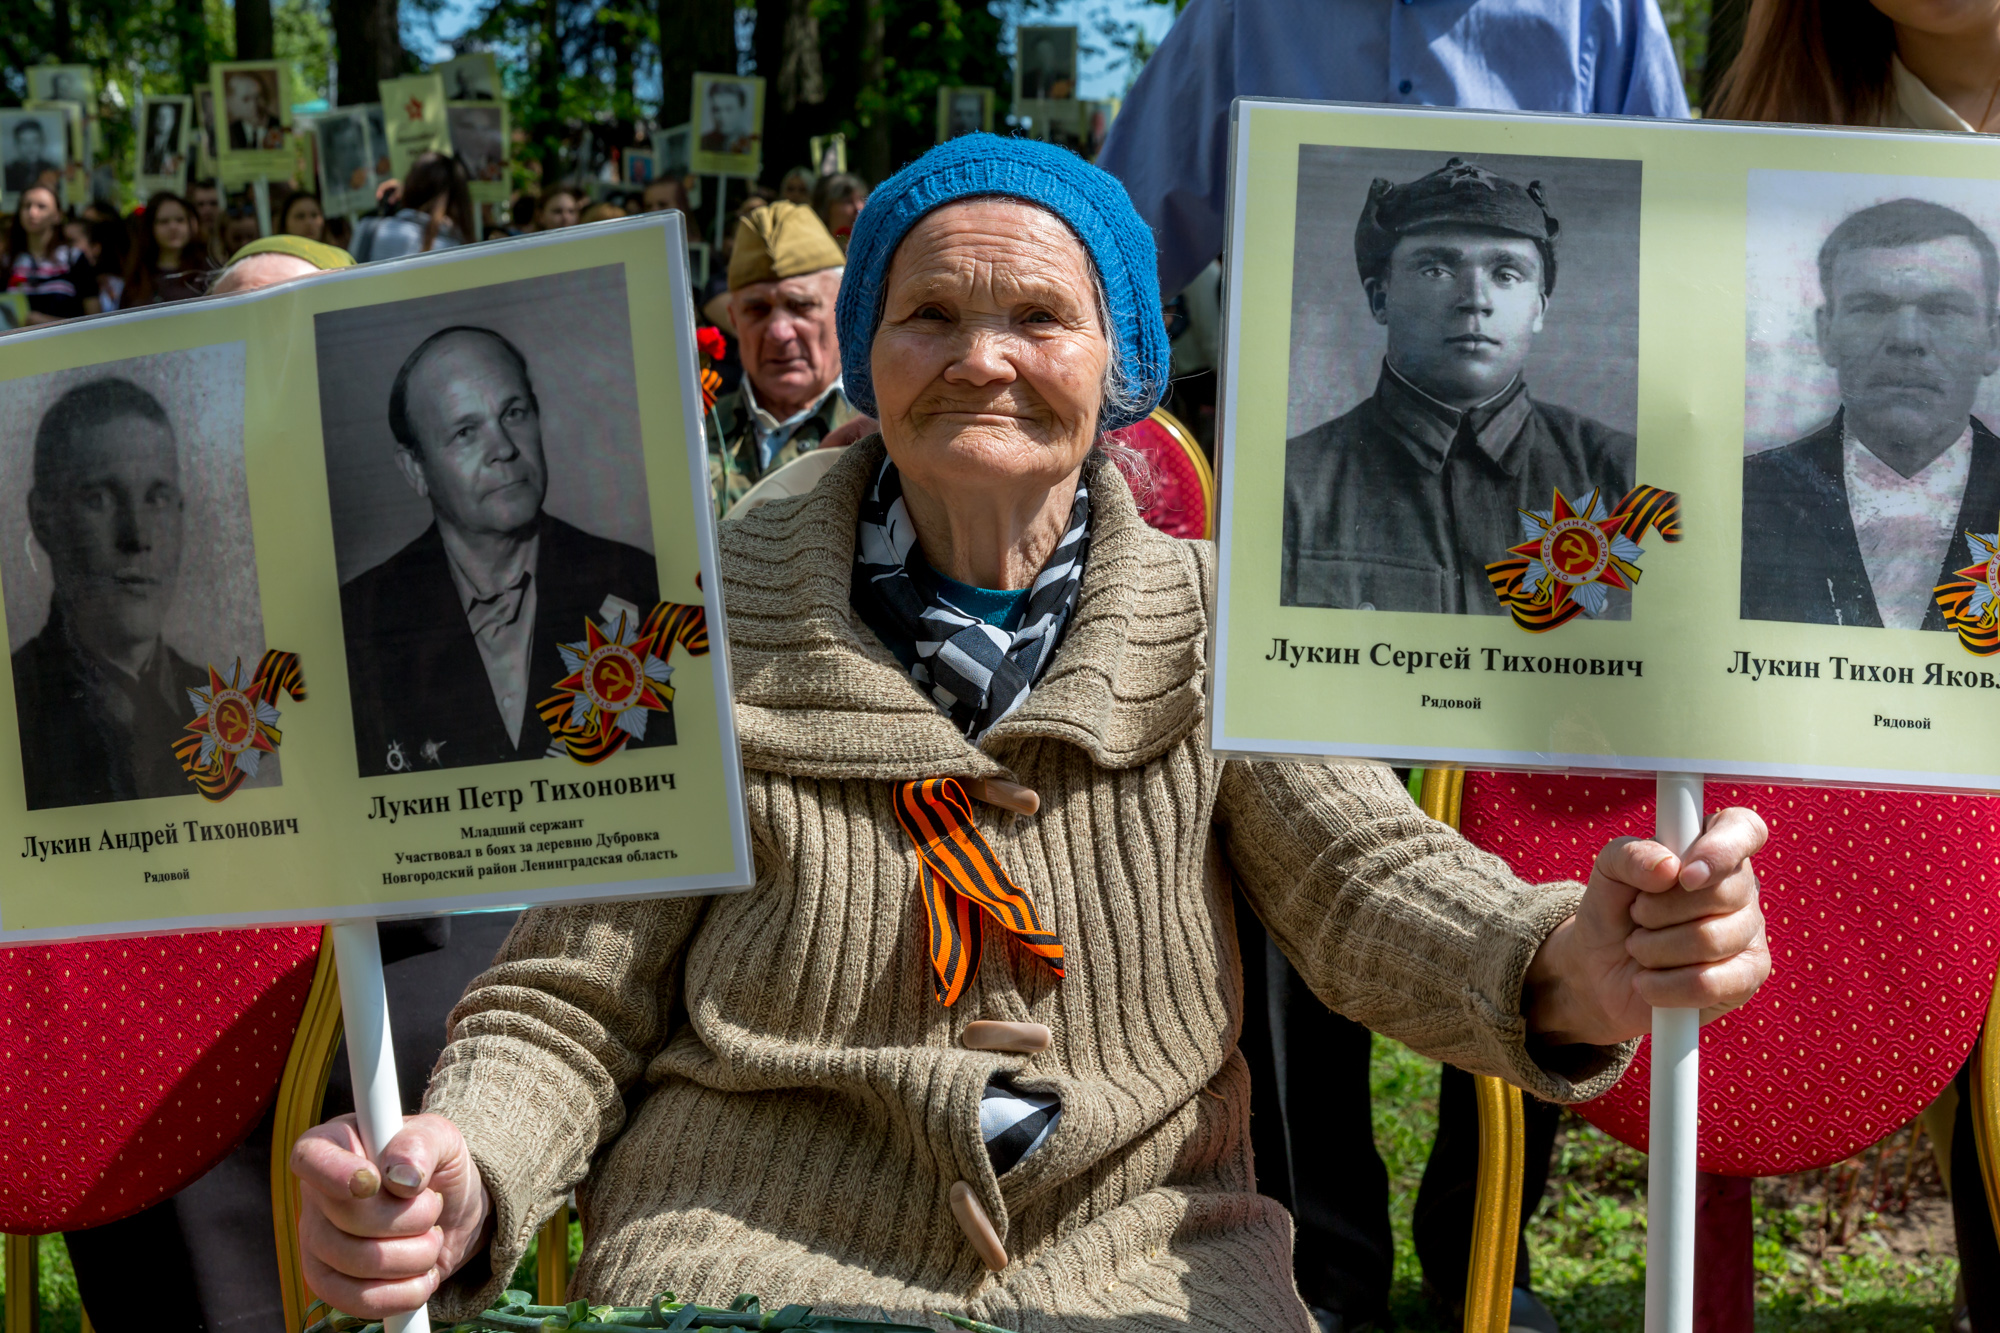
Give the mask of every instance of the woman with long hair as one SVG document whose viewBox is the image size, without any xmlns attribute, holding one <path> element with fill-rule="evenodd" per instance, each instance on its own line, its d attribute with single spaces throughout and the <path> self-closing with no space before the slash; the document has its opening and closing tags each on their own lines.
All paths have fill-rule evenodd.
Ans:
<svg viewBox="0 0 2000 1333">
<path fill-rule="evenodd" d="M 153 194 L 138 220 L 138 240 L 126 264 L 123 308 L 192 298 L 204 294 L 213 264 L 201 232 L 196 212 L 184 198 L 169 191 Z"/>
<path fill-rule="evenodd" d="M 8 236 L 6 290 L 25 292 L 29 309 L 27 323 L 40 324 L 97 312 L 100 308 L 95 271 L 84 251 L 66 242 L 63 216 L 54 189 L 37 183 L 22 190 Z"/>
<path fill-rule="evenodd" d="M 583 203 L 582 195 L 571 186 L 559 185 L 543 193 L 536 202 L 533 217 L 533 229 L 537 231 L 553 230 L 578 224 Z"/>
<path fill-rule="evenodd" d="M 1740 53 L 1718 83 L 1716 99 L 1703 111 L 1709 118 L 1975 132 L 2000 131 L 2000 3 L 1983 0 L 1751 0 Z"/>
<path fill-rule="evenodd" d="M 298 236 L 309 240 L 322 241 L 326 239 L 326 218 L 318 196 L 308 191 L 294 191 L 284 202 L 277 224 L 277 234 Z"/>
<path fill-rule="evenodd" d="M 460 161 L 450 154 L 424 153 L 416 159 L 400 185 L 397 210 L 391 215 L 365 218 L 355 232 L 352 252 L 358 261 L 379 260 L 466 244 L 472 236 L 472 212 L 468 174 Z"/>
<path fill-rule="evenodd" d="M 1709 118 L 1961 132 L 2000 132 L 2000 0 L 1751 0 L 1741 51 L 1719 82 Z M 1960 1273 L 1960 1302 L 1951 1327 L 1976 1333 L 2000 1333 L 2000 1249 L 1983 1187 L 1971 1125 L 1968 1072 L 1960 1072 L 1955 1118 L 1941 1101 L 1951 1132 L 1934 1135 L 1933 1143 L 1949 1142 L 1949 1162 L 1940 1161 L 1950 1182 Z"/>
</svg>

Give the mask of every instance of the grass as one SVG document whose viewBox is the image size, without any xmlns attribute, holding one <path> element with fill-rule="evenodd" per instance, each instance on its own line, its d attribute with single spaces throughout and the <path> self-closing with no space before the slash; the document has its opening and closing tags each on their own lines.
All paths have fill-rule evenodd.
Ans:
<svg viewBox="0 0 2000 1333">
<path fill-rule="evenodd" d="M 1820 1171 L 1758 1182 L 1753 1195 L 1758 1333 L 1946 1333 L 1957 1271 L 1947 1202 L 1928 1152 L 1903 1133 L 1883 1151 Z M 1549 1190 L 1529 1227 L 1537 1288 L 1566 1329 L 1580 1333 L 1642 1333 L 1645 1268 L 1645 1158 L 1572 1115 L 1565 1115 Z M 1409 1228 L 1410 1214 L 1436 1123 L 1438 1065 L 1379 1035 L 1374 1044 L 1372 1080 L 1377 1145 L 1388 1167 L 1397 1246 L 1391 1317 L 1408 1333 L 1456 1333 L 1456 1326 L 1427 1307 Z M 65 1245 L 51 1236 L 40 1245 L 42 1333 L 80 1333 L 80 1304 Z M 537 1247 L 531 1244 L 511 1285 L 534 1291 Z M 581 1251 L 581 1231 L 573 1221 L 568 1242 L 572 1267 Z"/>
<path fill-rule="evenodd" d="M 1758 1333 L 1910 1333 L 1947 1330 L 1957 1271 L 1947 1202 L 1928 1152 L 1907 1133 L 1890 1140 L 1890 1151 L 1820 1171 L 1757 1182 L 1753 1194 Z M 1572 1114 L 1565 1114 L 1547 1194 L 1528 1228 L 1536 1285 L 1565 1329 L 1602 1333 L 1643 1333 L 1646 1159 Z M 1373 1075 L 1377 1145 L 1389 1170 L 1397 1245 L 1391 1316 L 1409 1333 L 1455 1333 L 1456 1326 L 1427 1307 L 1409 1231 L 1410 1215 L 1436 1121 L 1438 1065 L 1379 1035 L 1374 1044 Z M 1889 1196 L 1878 1208 L 1868 1206 L 1879 1189 Z"/>
</svg>

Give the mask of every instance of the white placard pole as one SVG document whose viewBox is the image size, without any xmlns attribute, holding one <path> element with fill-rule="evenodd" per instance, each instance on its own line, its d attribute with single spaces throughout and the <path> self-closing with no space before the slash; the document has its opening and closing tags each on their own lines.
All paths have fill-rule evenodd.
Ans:
<svg viewBox="0 0 2000 1333">
<path fill-rule="evenodd" d="M 268 178 L 261 175 L 254 180 L 252 189 L 257 219 L 261 236 L 270 236 L 272 232 Z"/>
<path fill-rule="evenodd" d="M 356 1113 L 360 1134 L 370 1159 L 379 1161 L 380 1151 L 403 1127 L 402 1106 L 390 1033 L 390 1021 L 377 926 L 373 920 L 336 923 L 331 927 Z M 426 1307 L 407 1314 L 384 1319 L 384 1333 L 430 1333 Z"/>
<path fill-rule="evenodd" d="M 1655 1009 L 1653 1013 L 1649 1143 L 1647 1268 L 1645 1333 L 1693 1333 L 1694 1273 L 1699 1087 L 1699 1009 Z M 1702 830 L 1703 776 L 1662 771 L 1656 775 L 1656 839 L 1677 856 L 1685 852 Z"/>
</svg>

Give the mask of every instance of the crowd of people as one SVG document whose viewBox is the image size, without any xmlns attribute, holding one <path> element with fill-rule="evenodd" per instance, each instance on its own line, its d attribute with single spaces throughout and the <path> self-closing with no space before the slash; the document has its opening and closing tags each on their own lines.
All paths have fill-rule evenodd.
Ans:
<svg viewBox="0 0 2000 1333">
<path fill-rule="evenodd" d="M 14 324 L 39 325 L 104 312 L 204 296 L 232 257 L 265 234 L 248 188 L 229 195 L 213 179 L 193 180 L 184 194 L 160 191 L 126 213 L 104 200 L 66 208 L 56 179 L 24 184 L 11 214 L 0 214 L 4 291 L 23 297 Z M 687 216 L 691 238 L 700 234 L 687 181 L 669 176 L 636 188 L 560 183 L 537 194 L 524 193 L 484 225 L 477 225 L 467 168 L 452 154 L 428 153 L 417 158 L 402 178 L 384 183 L 374 212 L 357 219 L 328 214 L 316 192 L 273 184 L 268 213 L 272 235 L 296 237 L 342 249 L 361 263 L 641 214 L 675 210 Z M 867 182 L 852 172 L 818 176 L 801 167 L 786 175 L 780 191 L 753 183 L 735 212 L 696 303 L 703 322 L 724 329 L 727 347 L 718 369 L 731 389 L 740 379 L 735 330 L 728 312 L 728 266 L 739 219 L 775 200 L 807 205 L 843 245 L 868 194 Z"/>
</svg>

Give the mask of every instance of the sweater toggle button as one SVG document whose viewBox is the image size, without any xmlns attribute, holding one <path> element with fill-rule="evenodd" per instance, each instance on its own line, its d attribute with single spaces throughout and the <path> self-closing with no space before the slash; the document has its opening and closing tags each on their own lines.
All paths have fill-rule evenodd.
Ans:
<svg viewBox="0 0 2000 1333">
<path fill-rule="evenodd" d="M 1034 1054 L 1047 1050 L 1052 1044 L 1051 1028 L 1039 1023 L 986 1020 L 977 1020 L 968 1024 L 961 1036 L 961 1043 L 966 1049 L 1027 1054 Z"/>
<path fill-rule="evenodd" d="M 1032 816 L 1038 812 L 1040 803 L 1038 793 L 1026 786 L 998 778 L 972 778 L 962 780 L 963 787 L 972 798 L 1022 815 Z"/>
<path fill-rule="evenodd" d="M 949 1188 L 949 1203 L 955 1219 L 981 1260 L 990 1271 L 1000 1271 L 1008 1265 L 1008 1258 L 995 1229 L 972 1187 L 961 1179 Z"/>
</svg>

